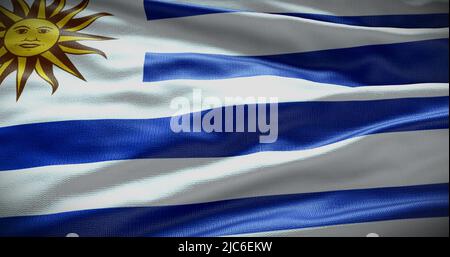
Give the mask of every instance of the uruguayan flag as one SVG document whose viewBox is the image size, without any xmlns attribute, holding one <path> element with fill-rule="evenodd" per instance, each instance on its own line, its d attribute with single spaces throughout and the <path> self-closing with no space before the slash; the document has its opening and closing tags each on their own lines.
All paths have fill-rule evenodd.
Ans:
<svg viewBox="0 0 450 257">
<path fill-rule="evenodd" d="M 130 0 L 1 0 L 0 5 L 0 236 L 243 236 L 364 236 L 375 233 L 381 236 L 448 236 L 449 182 L 449 46 L 448 1 L 417 0 Z"/>
</svg>

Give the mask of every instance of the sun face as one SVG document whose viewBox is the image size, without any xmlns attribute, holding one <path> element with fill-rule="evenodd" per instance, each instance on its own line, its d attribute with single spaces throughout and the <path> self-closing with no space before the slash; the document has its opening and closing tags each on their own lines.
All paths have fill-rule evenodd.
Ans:
<svg viewBox="0 0 450 257">
<path fill-rule="evenodd" d="M 19 99 L 31 74 L 35 72 L 43 79 L 52 86 L 54 94 L 59 85 L 53 71 L 53 65 L 85 81 L 85 79 L 69 59 L 67 54 L 79 55 L 90 54 L 99 54 L 107 58 L 102 51 L 82 45 L 75 41 L 92 40 L 108 40 L 112 38 L 79 33 L 78 31 L 82 30 L 90 25 L 99 18 L 111 15 L 107 13 L 101 13 L 79 18 L 74 17 L 87 7 L 89 0 L 84 0 L 76 6 L 64 11 L 66 0 L 55 0 L 51 5 L 47 6 L 46 0 L 35 0 L 31 7 L 25 0 L 10 0 L 15 10 L 11 11 L 0 5 L 0 86 L 8 75 L 16 71 L 16 84 L 17 100 Z"/>
<path fill-rule="evenodd" d="M 39 55 L 51 49 L 58 41 L 60 35 L 59 28 L 49 21 L 40 19 L 24 19 L 14 24 L 6 33 L 4 39 L 4 45 L 9 52 L 17 56 L 28 57 Z"/>
</svg>

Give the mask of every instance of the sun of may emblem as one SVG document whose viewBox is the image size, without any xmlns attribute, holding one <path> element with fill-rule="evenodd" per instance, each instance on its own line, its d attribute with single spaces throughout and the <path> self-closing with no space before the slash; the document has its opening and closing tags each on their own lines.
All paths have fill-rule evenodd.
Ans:
<svg viewBox="0 0 450 257">
<path fill-rule="evenodd" d="M 107 58 L 102 51 L 82 45 L 76 41 L 91 40 L 108 40 L 112 38 L 86 34 L 78 32 L 90 25 L 99 18 L 111 15 L 107 13 L 99 13 L 79 18 L 74 17 L 87 7 L 89 0 L 84 0 L 72 8 L 65 10 L 66 0 L 56 0 L 48 6 L 45 0 L 36 0 L 30 5 L 24 0 L 11 0 L 13 8 L 12 12 L 0 4 L 0 87 L 6 77 L 16 71 L 16 89 L 17 101 L 20 97 L 29 77 L 34 71 L 44 80 L 51 85 L 54 94 L 59 85 L 53 71 L 53 65 L 85 81 L 85 79 L 68 57 L 67 54 L 79 55 L 90 54 L 99 54 Z"/>
</svg>

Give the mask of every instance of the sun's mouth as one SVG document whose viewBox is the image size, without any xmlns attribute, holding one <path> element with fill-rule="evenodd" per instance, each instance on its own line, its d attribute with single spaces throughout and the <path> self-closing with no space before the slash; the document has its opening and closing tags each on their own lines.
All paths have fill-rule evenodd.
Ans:
<svg viewBox="0 0 450 257">
<path fill-rule="evenodd" d="M 23 48 L 30 49 L 35 48 L 40 46 L 40 44 L 32 43 L 26 43 L 18 45 Z"/>
</svg>

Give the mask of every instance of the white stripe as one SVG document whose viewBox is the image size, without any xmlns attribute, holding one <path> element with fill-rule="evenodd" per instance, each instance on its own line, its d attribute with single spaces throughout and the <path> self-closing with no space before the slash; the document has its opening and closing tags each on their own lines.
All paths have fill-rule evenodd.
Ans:
<svg viewBox="0 0 450 257">
<path fill-rule="evenodd" d="M 0 217 L 23 215 L 44 214 L 77 210 L 117 207 L 175 205 L 257 196 L 354 189 L 440 183 L 445 183 L 449 181 L 448 164 L 448 130 L 436 130 L 373 135 L 353 139 L 310 150 L 286 152 L 267 152 L 228 158 L 133 160 L 74 165 L 44 167 L 22 170 L 0 172 Z"/>
<path fill-rule="evenodd" d="M 296 52 L 303 52 L 378 44 L 398 43 L 440 38 L 448 38 L 448 28 L 424 29 L 410 29 L 355 26 L 331 23 L 286 16 L 254 13 L 224 13 L 220 14 L 207 15 L 165 20 L 152 21 L 144 33 L 151 33 L 146 40 L 146 50 L 154 52 L 193 52 L 217 54 L 244 55 L 263 55 Z"/>
<path fill-rule="evenodd" d="M 311 228 L 275 231 L 271 231 L 259 233 L 235 235 L 233 236 L 252 237 L 367 237 L 371 234 L 381 237 L 449 237 L 449 219 L 447 216 L 442 218 L 433 218 L 411 219 L 374 222 L 350 224 Z"/>
<path fill-rule="evenodd" d="M 225 8 L 239 10 L 248 10 L 262 12 L 272 12 L 303 13 L 326 14 L 348 16 L 371 15 L 406 14 L 446 13 L 448 12 L 448 1 L 424 0 L 405 0 L 401 1 L 385 0 L 335 0 L 333 1 L 327 0 L 238 0 L 175 0 L 170 2 L 201 5 L 219 8 Z"/>
<path fill-rule="evenodd" d="M 181 80 L 142 84 L 136 76 L 126 77 L 119 81 L 113 76 L 115 69 L 105 69 L 102 77 L 85 85 L 79 83 L 68 75 L 61 74 L 65 82 L 54 96 L 50 96 L 50 88 L 44 87 L 41 80 L 34 74 L 28 83 L 26 90 L 19 102 L 15 101 L 14 75 L 7 79 L 4 86 L 0 88 L 0 127 L 41 122 L 72 120 L 116 119 L 141 119 L 167 117 L 175 115 L 177 111 L 170 108 L 171 100 L 177 97 L 185 97 L 193 102 L 193 89 L 201 89 L 203 98 L 210 97 L 218 97 L 225 103 L 225 97 L 242 97 L 245 104 L 252 104 L 256 101 L 246 98 L 271 97 L 278 97 L 279 102 L 322 101 L 340 101 L 363 100 L 392 99 L 415 97 L 449 96 L 449 87 L 447 83 L 422 84 L 390 86 L 374 86 L 354 88 L 318 83 L 297 79 L 283 78 L 266 76 L 213 81 L 203 81 Z M 95 71 L 87 70 L 84 74 L 93 78 L 97 76 Z M 92 63 L 98 70 L 102 61 Z"/>
</svg>

